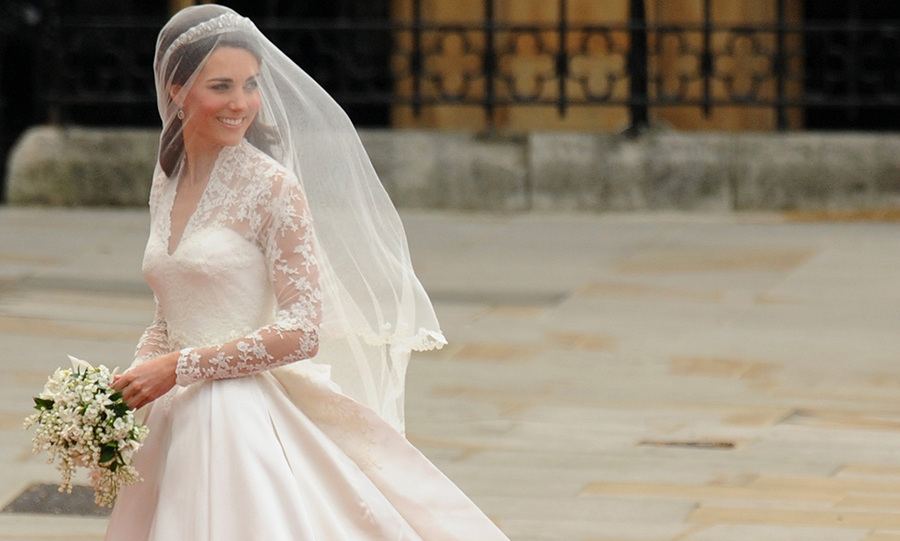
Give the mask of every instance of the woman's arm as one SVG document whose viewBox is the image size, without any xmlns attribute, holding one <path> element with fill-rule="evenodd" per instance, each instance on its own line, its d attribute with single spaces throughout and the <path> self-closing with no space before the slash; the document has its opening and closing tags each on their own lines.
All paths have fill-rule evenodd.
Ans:
<svg viewBox="0 0 900 541">
<path fill-rule="evenodd" d="M 162 315 L 157 297 L 154 295 L 154 300 L 155 308 L 154 319 L 142 334 L 136 346 L 133 361 L 129 368 L 134 367 L 148 360 L 170 352 L 171 348 L 169 344 L 167 328 L 166 322 Z"/>
<path fill-rule="evenodd" d="M 284 364 L 314 357 L 318 350 L 318 328 L 321 322 L 322 300 L 311 218 L 301 187 L 294 179 L 278 178 L 273 184 L 273 196 L 266 209 L 261 209 L 263 219 L 258 240 L 266 257 L 270 280 L 276 296 L 277 308 L 275 321 L 243 337 L 225 343 L 207 347 L 185 348 L 180 351 L 176 366 L 176 384 L 186 386 L 199 380 L 239 377 L 270 369 Z"/>
</svg>

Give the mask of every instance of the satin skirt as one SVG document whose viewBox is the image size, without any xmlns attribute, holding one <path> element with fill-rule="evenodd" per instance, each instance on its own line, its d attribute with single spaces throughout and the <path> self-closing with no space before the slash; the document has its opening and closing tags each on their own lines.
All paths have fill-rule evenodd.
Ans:
<svg viewBox="0 0 900 541">
<path fill-rule="evenodd" d="M 144 481 L 123 487 L 112 510 L 105 537 L 106 541 L 391 540 L 446 540 L 487 541 L 508 539 L 476 505 L 399 432 L 366 407 L 343 395 L 328 377 L 325 367 L 308 362 L 285 375 L 276 369 L 241 378 L 203 381 L 184 387 L 177 386 L 136 413 L 151 429 L 134 462 Z"/>
</svg>

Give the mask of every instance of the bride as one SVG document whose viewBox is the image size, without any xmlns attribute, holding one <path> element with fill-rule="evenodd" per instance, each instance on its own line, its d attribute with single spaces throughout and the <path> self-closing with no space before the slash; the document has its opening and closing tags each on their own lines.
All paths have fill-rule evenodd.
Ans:
<svg viewBox="0 0 900 541">
<path fill-rule="evenodd" d="M 404 377 L 411 351 L 441 348 L 445 343 L 429 299 L 413 272 L 404 229 L 348 118 L 322 88 L 267 40 L 249 20 L 222 6 L 202 5 L 181 10 L 165 26 L 158 37 L 154 65 L 159 111 L 164 123 L 150 197 L 151 228 L 141 268 L 156 300 L 155 318 L 139 340 L 134 362 L 113 384 L 151 431 L 133 460 L 144 481 L 122 488 L 112 512 L 104 539 L 120 541 L 373 540 L 491 540 L 508 538 L 404 436 Z"/>
</svg>

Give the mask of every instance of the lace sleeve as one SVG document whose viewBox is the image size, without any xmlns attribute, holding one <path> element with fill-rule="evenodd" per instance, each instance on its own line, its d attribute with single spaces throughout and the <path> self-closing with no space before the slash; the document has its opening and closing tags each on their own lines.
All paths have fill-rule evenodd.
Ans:
<svg viewBox="0 0 900 541">
<path fill-rule="evenodd" d="M 272 197 L 267 209 L 262 209 L 262 219 L 258 241 L 266 258 L 269 275 L 277 303 L 277 309 L 274 322 L 240 338 L 215 346 L 181 349 L 176 366 L 176 383 L 185 386 L 200 380 L 239 377 L 267 370 L 277 366 L 313 357 L 318 352 L 318 327 L 321 323 L 322 295 L 319 285 L 318 265 L 314 250 L 312 220 L 302 190 L 296 180 L 282 177 L 273 182 Z"/>
<path fill-rule="evenodd" d="M 167 326 L 164 318 L 162 317 L 157 297 L 154 295 L 155 312 L 154 319 L 148 327 L 143 332 L 137 344 L 134 355 L 134 359 L 130 367 L 137 366 L 145 361 L 167 353 L 171 351 L 168 338 Z"/>
<path fill-rule="evenodd" d="M 166 320 L 162 315 L 158 298 L 154 293 L 154 319 L 144 330 L 136 345 L 133 361 L 129 368 L 135 367 L 148 360 L 172 351 L 169 340 Z M 153 226 L 159 201 L 159 195 L 164 176 L 157 170 L 152 177 L 148 201 L 151 224 Z"/>
</svg>

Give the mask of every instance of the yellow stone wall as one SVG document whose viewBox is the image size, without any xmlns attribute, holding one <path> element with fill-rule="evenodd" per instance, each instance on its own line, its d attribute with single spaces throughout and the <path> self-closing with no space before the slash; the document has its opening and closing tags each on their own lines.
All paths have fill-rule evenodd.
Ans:
<svg viewBox="0 0 900 541">
<path fill-rule="evenodd" d="M 501 131 L 524 132 L 536 130 L 619 131 L 627 126 L 629 119 L 624 106 L 569 106 L 565 117 L 560 117 L 555 106 L 501 106 L 494 110 L 495 127 Z M 557 32 L 549 31 L 539 40 L 530 35 L 497 33 L 495 47 L 514 51 L 501 59 L 500 71 L 512 74 L 518 93 L 538 94 L 545 99 L 555 99 L 559 95 L 554 73 L 554 54 L 559 46 Z M 628 36 L 626 32 L 615 32 L 608 42 L 596 35 L 587 42 L 579 32 L 571 32 L 566 41 L 570 51 L 582 50 L 582 54 L 571 57 L 570 70 L 575 77 L 584 77 L 591 92 L 622 100 L 628 97 L 628 79 L 623 77 L 610 86 L 607 79 L 609 74 L 622 74 L 626 71 Z M 685 130 L 773 130 L 776 126 L 775 108 L 726 107 L 714 108 L 707 119 L 699 107 L 655 107 L 650 110 L 651 120 Z M 477 51 L 483 47 L 483 35 L 477 31 L 445 39 L 440 54 L 428 56 L 424 66 L 426 72 L 441 75 L 451 92 L 462 92 L 466 69 L 478 75 L 481 60 Z M 488 126 L 482 106 L 423 106 L 420 116 L 415 117 L 410 106 L 394 106 L 391 122 L 398 127 L 410 127 L 481 130 Z M 775 0 L 712 0 L 713 23 L 774 23 L 776 18 Z M 495 21 L 512 23 L 555 23 L 558 19 L 556 0 L 495 0 Z M 431 23 L 477 23 L 483 21 L 484 0 L 422 0 L 422 19 Z M 615 24 L 627 20 L 628 0 L 569 0 L 568 20 L 573 24 Z M 773 69 L 765 59 L 753 54 L 750 39 L 734 39 L 734 55 L 717 59 L 716 69 L 734 74 L 736 91 L 747 90 L 753 72 Z M 652 23 L 698 23 L 702 21 L 703 0 L 647 0 L 647 20 Z M 666 78 L 697 70 L 698 58 L 676 54 L 675 40 L 650 34 L 648 47 L 652 52 L 659 44 L 660 56 L 650 59 L 650 67 Z M 392 16 L 396 21 L 412 21 L 412 0 L 393 0 Z M 484 95 L 483 81 L 469 82 L 464 96 L 480 100 Z M 800 0 L 787 0 L 788 21 L 800 20 Z M 398 51 L 409 51 L 413 37 L 408 31 L 397 34 Z M 702 82 L 687 84 L 685 96 L 694 99 L 702 98 Z M 569 80 L 565 91 L 570 98 L 577 99 L 583 95 L 582 85 Z M 427 50 L 441 45 L 435 33 L 423 32 L 422 43 Z M 406 53 L 394 56 L 394 72 L 405 73 L 408 69 Z M 408 96 L 412 94 L 412 79 L 397 81 L 397 94 Z M 775 97 L 775 80 L 760 85 L 760 97 Z M 713 47 L 718 51 L 731 38 L 725 32 L 713 35 Z M 436 96 L 436 86 L 426 78 L 422 83 L 422 95 Z M 700 47 L 703 36 L 698 32 L 684 38 L 690 46 Z M 711 96 L 723 98 L 728 94 L 722 84 L 713 84 Z M 761 37 L 755 44 L 774 49 L 775 36 Z M 790 126 L 799 126 L 802 119 L 798 111 L 789 111 Z M 496 96 L 501 99 L 509 95 L 506 84 L 496 84 Z M 549 78 L 540 88 L 535 81 L 535 76 L 543 74 Z M 803 89 L 788 85 L 788 95 L 798 96 Z M 475 53 L 466 52 L 466 40 Z M 538 42 L 543 42 L 546 50 L 538 50 Z M 794 65 L 791 69 L 798 71 L 803 67 Z"/>
</svg>

